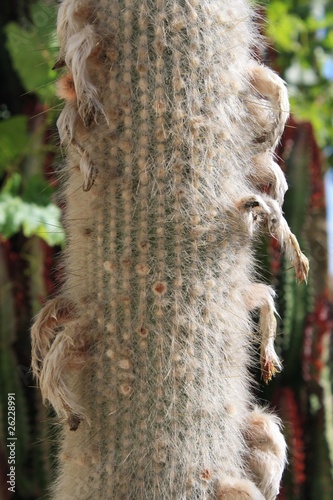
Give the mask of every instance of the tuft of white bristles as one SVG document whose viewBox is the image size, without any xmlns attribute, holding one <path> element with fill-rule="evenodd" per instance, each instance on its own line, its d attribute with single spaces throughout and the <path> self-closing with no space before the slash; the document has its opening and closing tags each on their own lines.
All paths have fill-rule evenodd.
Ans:
<svg viewBox="0 0 333 500">
<path fill-rule="evenodd" d="M 250 80 L 254 88 L 266 101 L 266 107 L 272 114 L 272 118 L 271 129 L 267 131 L 261 140 L 265 144 L 274 150 L 283 132 L 287 120 L 289 116 L 290 109 L 288 95 L 285 82 L 272 70 L 262 65 L 255 64 L 255 65 L 250 66 Z M 261 114 L 260 106 L 256 109 L 259 116 Z"/>
<path fill-rule="evenodd" d="M 271 287 L 260 283 L 254 283 L 243 289 L 242 293 L 247 307 L 250 312 L 259 309 L 260 313 L 259 320 L 260 347 L 261 370 L 263 378 L 266 383 L 270 381 L 274 375 L 282 370 L 282 365 L 275 351 L 274 344 L 276 333 L 276 327 L 277 323 L 275 317 L 277 313 L 274 302 L 275 292 Z"/>
<path fill-rule="evenodd" d="M 260 195 L 251 195 L 241 199 L 237 203 L 237 208 L 243 215 L 244 221 L 248 229 L 249 235 L 252 237 L 260 228 L 265 227 L 270 235 L 275 237 L 279 243 L 282 250 L 286 252 L 287 256 L 295 270 L 296 278 L 301 282 L 306 282 L 308 277 L 309 265 L 308 259 L 301 251 L 296 237 L 291 231 L 287 222 L 283 216 L 281 208 L 278 202 L 266 194 Z"/>
<path fill-rule="evenodd" d="M 285 440 L 281 432 L 281 421 L 274 415 L 257 407 L 249 416 L 248 421 L 248 428 L 246 437 L 249 448 L 249 466 L 257 484 L 264 496 L 265 500 L 274 500 L 278 495 L 283 471 L 287 461 L 287 452 Z"/>
</svg>

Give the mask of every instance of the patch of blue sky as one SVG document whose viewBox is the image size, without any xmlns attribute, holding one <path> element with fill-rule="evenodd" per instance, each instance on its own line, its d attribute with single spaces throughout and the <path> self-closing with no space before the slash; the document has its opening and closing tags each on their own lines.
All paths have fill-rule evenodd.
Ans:
<svg viewBox="0 0 333 500">
<path fill-rule="evenodd" d="M 324 62 L 322 69 L 323 74 L 327 80 L 333 80 L 333 57 L 327 57 L 325 61 Z"/>
</svg>

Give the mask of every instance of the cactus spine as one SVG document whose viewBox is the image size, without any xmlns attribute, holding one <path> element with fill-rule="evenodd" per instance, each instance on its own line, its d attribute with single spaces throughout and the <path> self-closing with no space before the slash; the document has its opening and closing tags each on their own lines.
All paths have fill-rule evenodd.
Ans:
<svg viewBox="0 0 333 500">
<path fill-rule="evenodd" d="M 273 347 L 275 328 L 273 289 L 256 281 L 251 247 L 259 229 L 268 229 L 285 246 L 300 280 L 307 279 L 307 262 L 280 212 L 286 184 L 273 159 L 273 150 L 281 135 L 289 108 L 284 84 L 275 74 L 251 58 L 251 48 L 258 42 L 252 20 L 253 14 L 247 1 L 149 0 L 64 0 L 59 7 L 58 28 L 60 55 L 57 67 L 66 66 L 68 71 L 59 79 L 59 94 L 67 101 L 58 123 L 61 140 L 68 148 L 64 194 L 68 241 L 66 254 L 67 278 L 62 294 L 47 303 L 32 328 L 33 364 L 43 395 L 69 425 L 64 425 L 58 478 L 54 487 L 54 498 L 100 499 L 272 499 L 276 497 L 285 460 L 285 445 L 276 417 L 256 407 L 250 389 L 249 366 L 253 360 L 255 337 L 250 311 L 260 308 L 261 363 L 264 380 L 268 380 L 281 366 Z M 263 183 L 271 186 L 270 195 L 263 193 Z"/>
</svg>

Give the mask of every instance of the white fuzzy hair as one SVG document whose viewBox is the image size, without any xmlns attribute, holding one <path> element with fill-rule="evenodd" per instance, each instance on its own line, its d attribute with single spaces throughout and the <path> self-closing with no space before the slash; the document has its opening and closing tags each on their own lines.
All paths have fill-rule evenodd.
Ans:
<svg viewBox="0 0 333 500">
<path fill-rule="evenodd" d="M 216 500 L 267 500 L 253 482 L 247 479 L 237 479 L 230 477 L 232 478 L 227 478 L 222 482 L 217 485 Z"/>
<path fill-rule="evenodd" d="M 253 157 L 254 172 L 253 173 L 254 181 L 260 184 L 270 184 L 270 194 L 279 204 L 282 207 L 284 196 L 288 188 L 287 182 L 281 167 L 275 162 L 272 154 L 268 150 Z"/>
<path fill-rule="evenodd" d="M 273 376 L 282 369 L 282 365 L 275 351 L 274 344 L 276 333 L 276 327 L 277 323 L 275 317 L 277 313 L 274 302 L 275 292 L 271 287 L 260 283 L 255 283 L 250 285 L 242 291 L 245 303 L 249 311 L 260 310 L 259 328 L 260 338 L 260 349 L 261 369 L 263 378 L 266 382 L 270 381 Z"/>
<path fill-rule="evenodd" d="M 97 112 L 104 110 L 98 98 L 98 91 L 95 85 L 93 85 L 87 68 L 87 61 L 100 41 L 93 27 L 88 21 L 91 16 L 94 9 L 90 1 L 81 1 L 80 4 L 68 0 L 61 3 L 58 12 L 57 34 L 61 49 L 60 56 L 72 74 L 77 97 L 78 112 L 86 124 L 97 119 Z"/>
<path fill-rule="evenodd" d="M 249 466 L 255 477 L 256 482 L 266 500 L 274 500 L 277 496 L 279 492 L 279 486 L 284 468 L 287 461 L 287 450 L 285 441 L 281 432 L 281 421 L 274 415 L 267 412 L 260 408 L 256 408 L 248 417 L 248 428 L 246 436 L 250 451 L 249 454 Z"/>
<path fill-rule="evenodd" d="M 75 333 L 78 329 L 79 322 L 74 304 L 63 297 L 57 297 L 48 302 L 37 316 L 31 331 L 32 343 L 32 369 L 40 387 L 44 402 L 50 402 L 59 416 L 70 422 L 73 428 L 75 420 L 79 421 L 83 419 L 83 409 L 75 402 L 76 396 L 68 386 L 67 374 L 75 369 L 82 369 L 80 362 L 80 352 L 84 347 L 84 339 L 82 335 L 75 339 Z M 72 328 L 72 335 L 68 334 Z M 63 329 L 66 324 L 66 330 Z"/>
<path fill-rule="evenodd" d="M 275 237 L 279 243 L 282 250 L 286 252 L 287 256 L 295 270 L 296 278 L 301 282 L 306 282 L 309 269 L 309 262 L 305 255 L 301 252 L 298 242 L 295 236 L 291 231 L 289 226 L 283 215 L 279 202 L 267 195 L 263 194 L 261 195 L 251 195 L 242 199 L 237 202 L 237 207 L 242 213 L 250 235 L 251 236 L 264 225 L 267 229 L 270 235 Z"/>
<path fill-rule="evenodd" d="M 289 116 L 290 107 L 289 105 L 288 94 L 285 83 L 274 71 L 262 65 L 255 64 L 250 66 L 249 70 L 250 74 L 250 80 L 253 86 L 258 93 L 267 100 L 266 105 L 268 111 L 272 114 L 271 127 L 266 133 L 262 139 L 263 143 L 267 145 L 274 150 L 283 132 L 287 120 Z M 252 110 L 258 115 L 258 120 L 260 120 L 260 115 L 262 112 L 259 105 L 256 110 Z M 261 105 L 265 107 L 265 103 Z"/>
<path fill-rule="evenodd" d="M 35 374 L 38 377 L 40 373 L 41 366 L 45 357 L 48 352 L 57 333 L 57 329 L 61 326 L 72 321 L 75 317 L 75 307 L 73 303 L 63 297 L 59 296 L 47 302 L 43 309 L 36 317 L 31 331 L 32 345 L 32 350 L 33 354 L 32 359 L 32 367 Z"/>
<path fill-rule="evenodd" d="M 65 63 L 72 72 L 77 98 L 77 102 L 78 112 L 84 122 L 87 126 L 91 125 L 94 121 L 97 122 L 99 113 L 104 114 L 104 109 L 99 99 L 97 87 L 91 81 L 87 66 L 87 60 L 97 45 L 99 41 L 96 36 L 93 26 L 87 25 L 78 32 L 73 34 L 68 40 L 66 48 Z"/>
<path fill-rule="evenodd" d="M 44 358 L 42 367 L 39 377 L 39 384 L 43 397 L 43 401 L 52 403 L 54 409 L 61 419 L 62 417 L 69 423 L 71 430 L 75 430 L 84 417 L 84 410 L 81 405 L 76 403 L 77 396 L 74 390 L 69 388 L 68 373 L 73 381 L 73 373 L 76 369 L 81 371 L 84 366 L 85 358 L 80 364 L 80 359 L 77 339 L 73 336 L 69 336 L 68 331 L 64 332 L 58 333 L 53 342 L 51 347 Z"/>
</svg>

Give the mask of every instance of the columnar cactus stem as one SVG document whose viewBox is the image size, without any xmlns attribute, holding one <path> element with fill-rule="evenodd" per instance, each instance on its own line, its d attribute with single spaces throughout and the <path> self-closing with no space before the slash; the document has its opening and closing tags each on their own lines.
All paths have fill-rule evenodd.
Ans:
<svg viewBox="0 0 333 500">
<path fill-rule="evenodd" d="M 290 254 L 298 279 L 306 279 L 308 264 L 282 215 L 281 206 L 287 186 L 272 156 L 288 115 L 288 102 L 284 83 L 270 70 L 254 62 L 250 51 L 257 41 L 248 0 L 186 0 L 63 0 L 59 8 L 58 31 L 61 55 L 55 67 L 68 67 L 58 84 L 59 95 L 67 101 L 58 123 L 60 138 L 68 150 L 64 196 L 66 202 L 67 250 L 67 279 L 61 295 L 45 305 L 32 328 L 33 368 L 45 397 L 64 421 L 59 474 L 54 489 L 54 499 L 101 499 L 272 499 L 276 497 L 287 453 L 277 418 L 256 407 L 250 389 L 249 367 L 253 361 L 255 338 L 250 312 L 260 308 L 261 364 L 265 381 L 281 368 L 273 346 L 276 322 L 272 288 L 256 282 L 251 246 L 261 228 L 273 233 Z M 262 192 L 270 184 L 270 195 Z"/>
</svg>

